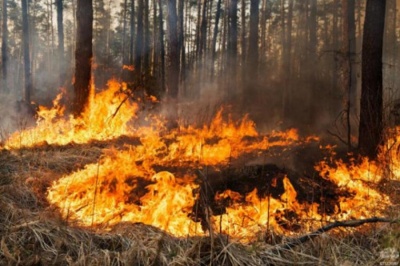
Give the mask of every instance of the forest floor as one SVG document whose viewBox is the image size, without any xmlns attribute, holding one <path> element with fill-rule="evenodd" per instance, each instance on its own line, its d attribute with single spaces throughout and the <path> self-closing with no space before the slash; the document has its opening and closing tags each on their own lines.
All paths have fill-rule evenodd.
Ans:
<svg viewBox="0 0 400 266">
<path fill-rule="evenodd" d="M 257 241 L 249 243 L 242 243 L 231 240 L 227 236 L 215 233 L 210 236 L 178 238 L 170 235 L 154 227 L 138 223 L 119 223 L 111 231 L 101 232 L 90 229 L 71 226 L 63 219 L 55 208 L 49 205 L 46 199 L 47 188 L 56 180 L 64 175 L 83 168 L 86 164 L 95 162 L 100 158 L 104 143 L 77 145 L 72 144 L 58 147 L 46 145 L 40 147 L 0 152 L 0 265 L 399 265 L 400 237 L 400 225 L 396 223 L 378 223 L 368 224 L 354 228 L 342 228 L 324 233 L 294 247 L 286 247 L 281 244 L 292 239 L 282 235 L 270 234 Z M 392 202 L 400 202 L 400 184 L 389 181 L 382 184 L 382 192 L 392 197 Z M 396 205 L 387 210 L 387 217 L 398 218 L 400 206 Z"/>
</svg>

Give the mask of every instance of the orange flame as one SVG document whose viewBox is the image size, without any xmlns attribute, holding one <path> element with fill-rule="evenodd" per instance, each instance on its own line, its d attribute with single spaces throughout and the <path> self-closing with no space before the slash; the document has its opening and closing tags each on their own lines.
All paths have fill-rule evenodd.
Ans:
<svg viewBox="0 0 400 266">
<path fill-rule="evenodd" d="M 47 198 L 50 203 L 58 207 L 64 218 L 70 222 L 84 226 L 95 226 L 108 229 L 121 221 L 139 222 L 155 226 L 177 236 L 204 235 L 211 229 L 243 241 L 249 241 L 259 232 L 271 230 L 281 233 L 291 233 L 289 228 L 300 222 L 302 228 L 307 229 L 326 220 L 360 218 L 379 214 L 390 202 L 389 198 L 376 190 L 374 187 L 384 176 L 378 164 L 364 159 L 361 164 L 346 164 L 338 160 L 331 166 L 325 161 L 319 163 L 314 167 L 323 177 L 333 182 L 341 190 L 349 191 L 351 195 L 347 197 L 342 197 L 335 212 L 330 215 L 320 214 L 318 203 L 299 202 L 297 192 L 287 177 L 283 178 L 284 193 L 277 198 L 270 196 L 260 197 L 256 189 L 244 196 L 232 190 L 216 192 L 215 201 L 231 201 L 223 214 L 217 215 L 212 213 L 211 209 L 207 210 L 208 229 L 197 220 L 190 217 L 199 195 L 194 192 L 199 189 L 193 170 L 198 169 L 202 170 L 207 166 L 227 166 L 231 160 L 247 154 L 256 154 L 277 146 L 298 145 L 305 142 L 319 140 L 315 137 L 301 138 L 295 129 L 282 132 L 272 132 L 267 136 L 260 135 L 257 131 L 254 123 L 246 117 L 235 123 L 231 118 L 223 119 L 222 110 L 218 112 L 210 124 L 199 128 L 188 126 L 167 131 L 164 119 L 155 116 L 146 118 L 150 121 L 147 127 L 134 125 L 139 105 L 126 99 L 126 85 L 110 80 L 108 89 L 94 95 L 88 107 L 80 119 L 64 115 L 64 108 L 59 105 L 61 95 L 57 96 L 51 109 L 41 107 L 36 127 L 13 134 L 6 142 L 6 149 L 30 147 L 44 143 L 62 145 L 69 143 L 87 143 L 93 140 L 108 140 L 122 136 L 137 136 L 140 140 L 140 145 L 126 145 L 119 150 L 113 149 L 105 150 L 101 159 L 96 163 L 87 165 L 84 169 L 65 176 L 56 181 L 48 190 Z M 391 149 L 392 165 L 392 171 L 398 173 L 400 167 L 397 154 Z M 179 167 L 192 170 L 185 173 L 166 171 L 156 171 L 157 167 L 172 169 Z"/>
</svg>

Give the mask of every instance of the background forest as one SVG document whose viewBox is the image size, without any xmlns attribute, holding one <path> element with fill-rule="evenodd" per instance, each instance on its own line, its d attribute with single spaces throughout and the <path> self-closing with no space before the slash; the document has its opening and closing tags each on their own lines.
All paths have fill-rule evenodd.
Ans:
<svg viewBox="0 0 400 266">
<path fill-rule="evenodd" d="M 361 45 L 365 7 L 365 0 L 344 1 L 314 0 L 299 1 L 289 0 L 204 0 L 200 1 L 186 0 L 124 0 L 116 1 L 94 0 L 93 75 L 97 91 L 104 89 L 108 80 L 112 78 L 127 82 L 133 90 L 144 90 L 148 93 L 164 99 L 179 98 L 183 110 L 187 106 L 196 112 L 225 103 L 231 104 L 237 114 L 249 113 L 258 124 L 269 128 L 284 127 L 297 127 L 309 133 L 328 129 L 345 138 L 346 130 L 346 114 L 350 113 L 350 122 L 355 128 L 358 124 L 361 77 Z M 76 23 L 76 0 L 29 0 L 25 11 L 21 4 L 27 1 L 3 0 L 1 4 L 2 38 L 1 82 L 2 106 L 11 114 L 17 109 L 13 102 L 22 101 L 49 104 L 62 87 L 71 90 L 73 78 Z M 387 0 L 384 48 L 384 91 L 387 114 L 398 93 L 396 68 L 399 31 L 398 0 Z M 31 81 L 28 94 L 24 80 L 24 69 L 28 64 L 31 72 Z M 345 79 L 346 65 L 349 61 L 352 71 L 350 84 Z M 27 18 L 28 32 L 23 32 L 23 18 Z M 10 120 L 3 119 L 3 126 L 12 126 Z M 24 36 L 28 36 L 28 46 L 23 45 Z M 23 60 L 28 48 L 29 60 Z M 343 44 L 349 39 L 349 47 Z"/>
</svg>

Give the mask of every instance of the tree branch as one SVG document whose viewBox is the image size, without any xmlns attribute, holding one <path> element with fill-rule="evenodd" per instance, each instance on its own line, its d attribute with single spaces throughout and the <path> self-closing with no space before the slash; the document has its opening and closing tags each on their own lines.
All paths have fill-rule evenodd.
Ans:
<svg viewBox="0 0 400 266">
<path fill-rule="evenodd" d="M 372 218 L 357 220 L 339 221 L 329 224 L 320 228 L 315 231 L 299 237 L 290 240 L 282 244 L 275 247 L 277 249 L 289 249 L 304 243 L 320 235 L 325 232 L 326 232 L 338 227 L 355 227 L 360 226 L 367 223 L 376 223 L 380 222 L 389 223 L 400 223 L 400 219 L 392 219 L 377 217 Z"/>
</svg>

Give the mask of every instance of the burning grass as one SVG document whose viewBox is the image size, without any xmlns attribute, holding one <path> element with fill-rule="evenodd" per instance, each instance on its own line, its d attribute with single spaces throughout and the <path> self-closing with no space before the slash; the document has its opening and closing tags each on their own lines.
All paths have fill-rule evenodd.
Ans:
<svg viewBox="0 0 400 266">
<path fill-rule="evenodd" d="M 367 225 L 357 229 L 339 229 L 297 245 L 295 238 L 338 220 L 362 219 L 382 215 L 398 220 L 398 206 L 392 203 L 398 201 L 398 171 L 400 164 L 397 159 L 397 134 L 389 140 L 378 163 L 365 160 L 344 162 L 324 153 L 310 164 L 311 169 L 296 172 L 272 163 L 278 158 L 284 162 L 285 154 L 296 153 L 297 164 L 304 164 L 307 155 L 305 148 L 313 145 L 313 153 L 319 152 L 315 137 L 300 137 L 294 129 L 262 135 L 258 133 L 254 123 L 246 117 L 236 122 L 220 111 L 209 123 L 196 127 L 187 125 L 168 130 L 165 121 L 157 116 L 148 116 L 138 123 L 138 105 L 126 98 L 124 85 L 112 82 L 109 89 L 93 96 L 91 103 L 81 118 L 72 118 L 64 115 L 57 99 L 53 109 L 41 108 L 37 126 L 11 135 L 6 141 L 0 155 L 0 185 L 1 225 L 0 260 L 10 264 L 103 265 L 229 265 L 346 264 L 353 263 L 374 265 L 383 258 L 379 252 L 386 248 L 399 249 L 396 236 L 398 225 Z M 321 150 L 331 152 L 330 145 Z"/>
<path fill-rule="evenodd" d="M 0 264 L 23 265 L 196 265 L 286 265 L 290 264 L 333 265 L 376 265 L 383 261 L 381 253 L 389 248 L 399 249 L 399 226 L 395 224 L 386 224 L 366 225 L 357 229 L 341 229 L 331 233 L 325 233 L 318 237 L 292 248 L 282 248 L 281 244 L 293 238 L 272 232 L 260 231 L 258 239 L 247 243 L 241 243 L 232 239 L 228 235 L 215 232 L 201 236 L 176 237 L 152 226 L 141 223 L 122 222 L 114 226 L 108 231 L 77 227 L 70 221 L 63 219 L 54 207 L 49 205 L 45 197 L 47 188 L 64 174 L 73 172 L 83 168 L 85 164 L 97 162 L 101 156 L 101 150 L 106 148 L 104 143 L 94 143 L 86 145 L 46 146 L 9 151 L 3 150 L 0 154 L 0 184 L 0 230 L 1 234 L 0 251 Z M 389 187 L 396 197 L 396 183 L 392 183 Z M 112 142 L 108 141 L 107 145 L 118 147 L 119 139 Z M 392 217 L 397 219 L 396 206 L 392 206 Z M 307 233 L 302 231 L 297 234 Z"/>
</svg>

